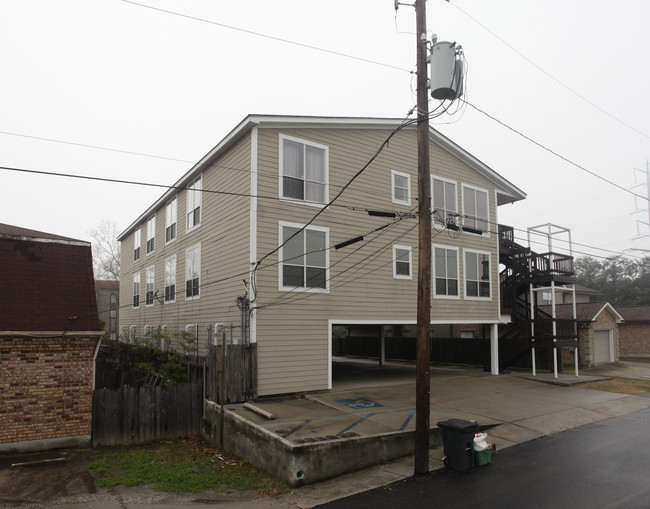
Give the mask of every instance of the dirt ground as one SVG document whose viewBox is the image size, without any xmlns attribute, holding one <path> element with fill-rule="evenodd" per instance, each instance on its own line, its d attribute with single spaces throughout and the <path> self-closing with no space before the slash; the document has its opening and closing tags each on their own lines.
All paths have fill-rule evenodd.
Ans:
<svg viewBox="0 0 650 509">
<path fill-rule="evenodd" d="M 109 489 L 99 488 L 94 472 L 88 468 L 89 464 L 108 451 L 104 449 L 73 449 L 18 455 L 0 455 L 0 509 L 17 508 L 26 509 L 47 507 L 56 504 L 80 504 L 101 500 L 118 499 L 121 503 L 162 504 L 205 503 L 248 500 L 253 499 L 255 494 L 251 492 L 236 492 L 222 493 L 207 491 L 199 494 L 177 495 L 158 492 L 144 486 L 126 488 L 119 486 Z M 19 463 L 31 463 L 24 466 L 11 466 Z M 109 449 L 113 453 L 119 449 Z"/>
</svg>

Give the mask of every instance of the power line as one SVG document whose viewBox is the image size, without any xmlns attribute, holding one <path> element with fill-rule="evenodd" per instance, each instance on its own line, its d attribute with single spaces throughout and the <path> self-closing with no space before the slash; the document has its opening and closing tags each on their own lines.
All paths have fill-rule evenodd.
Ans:
<svg viewBox="0 0 650 509">
<path fill-rule="evenodd" d="M 624 121 L 610 113 L 582 95 L 567 85 L 537 64 L 524 54 L 518 50 L 490 29 L 468 13 L 455 3 L 452 3 L 453 6 L 488 32 L 494 37 L 513 51 L 541 72 L 567 90 L 588 104 L 617 122 L 632 130 L 638 134 L 648 139 L 650 139 L 649 135 L 645 133 Z"/>
<path fill-rule="evenodd" d="M 166 160 L 178 162 L 191 163 L 193 161 L 168 157 L 133 151 L 124 150 L 101 146 L 86 144 L 75 142 L 66 141 L 58 139 L 35 136 L 5 131 L 0 131 L 0 134 L 37 140 L 63 144 L 88 148 L 126 154 Z"/>
<path fill-rule="evenodd" d="M 122 0 L 123 2 L 144 8 L 192 20 L 197 21 L 248 34 L 308 49 L 363 62 L 381 66 L 395 70 L 411 73 L 411 71 L 403 68 L 377 61 L 315 46 L 303 43 L 242 28 L 202 18 L 160 8 L 151 6 L 128 0 Z"/>
<path fill-rule="evenodd" d="M 576 163 L 533 139 L 481 109 L 461 98 L 459 99 L 477 111 L 506 128 L 512 132 L 527 140 L 537 146 L 581 170 L 587 173 L 636 197 L 649 201 L 650 198 L 636 193 L 599 175 L 596 173 Z"/>
</svg>

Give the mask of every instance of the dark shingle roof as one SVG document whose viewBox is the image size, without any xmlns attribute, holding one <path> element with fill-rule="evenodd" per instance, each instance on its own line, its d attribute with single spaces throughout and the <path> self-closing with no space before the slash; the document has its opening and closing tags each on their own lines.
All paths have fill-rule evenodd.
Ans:
<svg viewBox="0 0 650 509">
<path fill-rule="evenodd" d="M 616 306 L 616 310 L 621 314 L 626 322 L 650 322 L 650 306 Z"/>
<path fill-rule="evenodd" d="M 0 331 L 98 331 L 99 327 L 90 244 L 65 237 L 37 232 L 2 224 L 0 230 L 0 254 L 0 280 L 2 284 L 0 295 Z"/>
<path fill-rule="evenodd" d="M 6 224 L 0 222 L 0 237 L 23 237 L 53 240 L 76 242 L 85 242 L 80 240 L 53 234 L 47 233 Z"/>
<path fill-rule="evenodd" d="M 593 321 L 603 308 L 607 306 L 612 307 L 606 302 L 591 302 L 587 303 L 576 303 L 576 317 L 578 322 L 586 322 Z M 573 319 L 573 304 L 560 304 L 556 306 L 556 318 L 561 319 Z M 538 307 L 543 311 L 549 314 L 552 314 L 552 306 L 548 305 Z"/>
</svg>

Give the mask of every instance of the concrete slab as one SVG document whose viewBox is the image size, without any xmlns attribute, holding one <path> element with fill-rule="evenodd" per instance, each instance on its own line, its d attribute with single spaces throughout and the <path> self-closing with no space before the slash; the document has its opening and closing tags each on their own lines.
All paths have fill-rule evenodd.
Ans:
<svg viewBox="0 0 650 509">
<path fill-rule="evenodd" d="M 412 366 L 379 366 L 346 362 L 343 367 L 335 367 L 334 387 L 331 391 L 295 398 L 256 401 L 255 405 L 276 416 L 276 421 L 269 421 L 236 405 L 229 405 L 226 409 L 239 417 L 231 425 L 247 427 L 229 435 L 231 450 L 264 468 L 276 468 L 271 472 L 295 485 L 317 481 L 320 487 L 325 477 L 338 475 L 342 483 L 346 477 L 339 474 L 379 464 L 384 477 L 389 474 L 397 479 L 411 474 L 415 425 L 415 372 Z M 437 426 L 437 422 L 453 418 L 476 421 L 497 445 L 497 449 L 617 415 L 650 407 L 650 399 L 583 389 L 577 384 L 558 385 L 543 383 L 531 377 L 502 375 L 494 376 L 474 368 L 435 368 L 431 369 L 430 445 L 437 448 L 442 442 Z M 442 452 L 432 453 L 432 467 L 441 463 Z M 246 453 L 236 450 L 238 434 Z M 405 467 L 398 462 L 399 456 L 406 457 Z M 216 415 L 220 410 L 215 405 L 209 413 Z"/>
</svg>

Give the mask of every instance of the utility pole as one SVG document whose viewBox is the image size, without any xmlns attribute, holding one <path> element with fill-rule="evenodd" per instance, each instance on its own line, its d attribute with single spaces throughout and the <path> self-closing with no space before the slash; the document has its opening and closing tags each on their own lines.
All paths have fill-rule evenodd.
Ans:
<svg viewBox="0 0 650 509">
<path fill-rule="evenodd" d="M 426 0 L 415 0 L 416 18 L 417 64 L 417 136 L 418 158 L 418 210 L 419 232 L 418 263 L 417 330 L 416 365 L 416 417 L 414 474 L 427 474 L 429 470 L 430 390 L 430 346 L 429 342 L 431 287 L 431 218 L 429 142 L 428 95 L 426 8 Z"/>
</svg>

